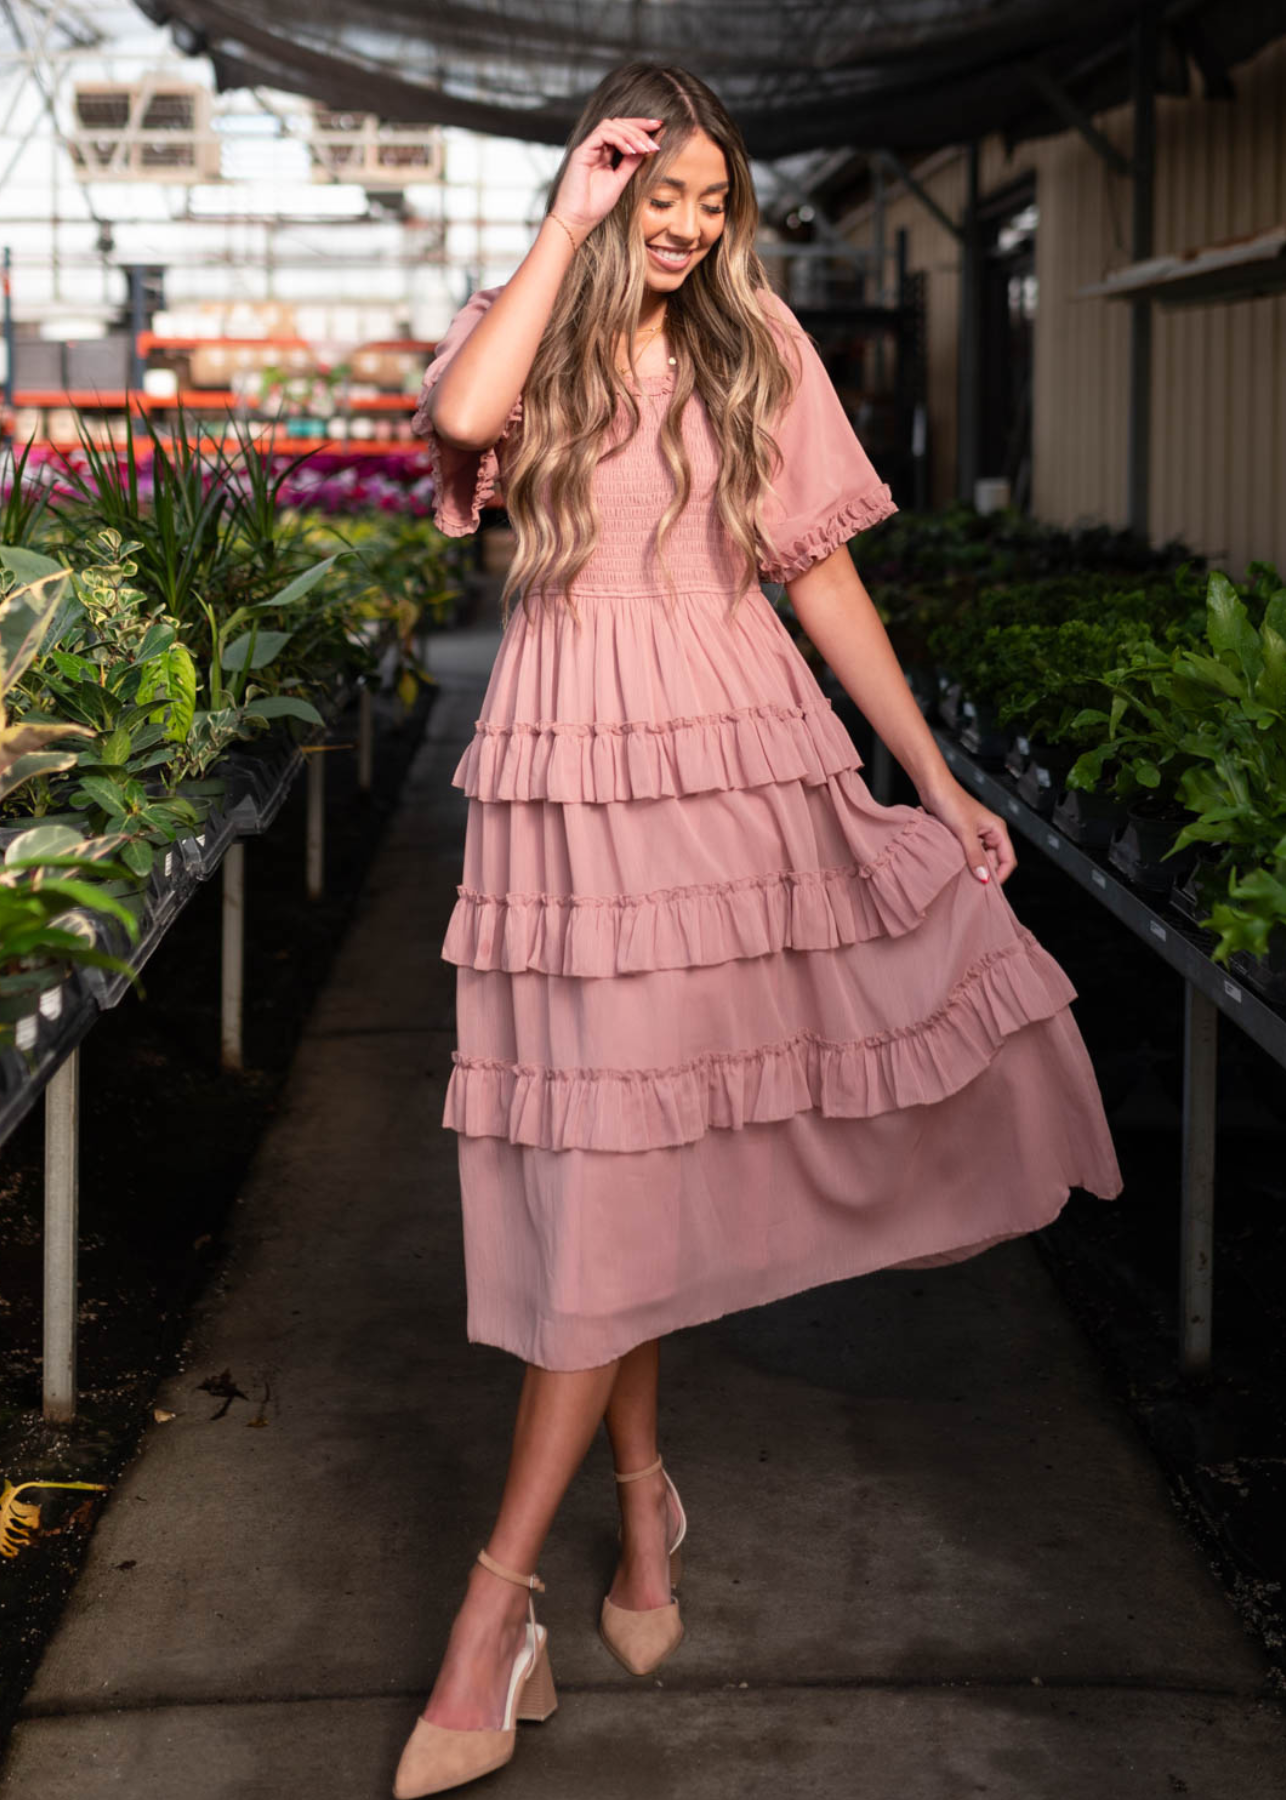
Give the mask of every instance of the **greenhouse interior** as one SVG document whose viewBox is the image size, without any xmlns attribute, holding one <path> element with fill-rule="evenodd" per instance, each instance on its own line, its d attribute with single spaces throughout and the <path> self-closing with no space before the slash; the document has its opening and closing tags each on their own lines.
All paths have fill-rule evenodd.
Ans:
<svg viewBox="0 0 1286 1800">
<path fill-rule="evenodd" d="M 1249 0 L 886 0 L 883 5 L 354 0 L 6 0 L 0 20 L 0 1555 L 0 1792 L 47 1800 L 334 1800 L 461 1790 L 618 1800 L 1286 1799 L 1286 7 Z"/>
</svg>

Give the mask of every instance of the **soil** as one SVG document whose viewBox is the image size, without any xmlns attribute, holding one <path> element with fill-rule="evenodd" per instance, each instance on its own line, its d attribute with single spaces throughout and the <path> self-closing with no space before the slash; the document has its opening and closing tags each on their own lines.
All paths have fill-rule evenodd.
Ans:
<svg viewBox="0 0 1286 1800">
<path fill-rule="evenodd" d="M 230 1073 L 219 1066 L 221 878 L 217 873 L 196 891 L 143 970 L 144 1000 L 131 992 L 98 1020 L 81 1047 L 78 1414 L 68 1427 L 48 1425 L 40 1410 L 44 1107 L 39 1100 L 0 1152 L 0 1483 L 46 1477 L 113 1483 L 136 1447 L 158 1383 L 177 1366 L 190 1305 L 223 1261 L 226 1229 L 250 1161 L 277 1105 L 307 1013 L 326 976 L 428 718 L 433 690 L 425 690 L 409 714 L 392 696 L 376 696 L 373 786 L 364 794 L 356 784 L 357 706 L 334 722 L 326 755 L 325 894 L 313 903 L 305 897 L 305 779 L 299 777 L 268 833 L 246 840 L 245 1071 Z M 5 1560 L 0 1591 L 0 1743 L 4 1739 L 81 1563 L 101 1495 L 34 1490 L 23 1497 L 43 1506 L 38 1541 Z"/>
</svg>

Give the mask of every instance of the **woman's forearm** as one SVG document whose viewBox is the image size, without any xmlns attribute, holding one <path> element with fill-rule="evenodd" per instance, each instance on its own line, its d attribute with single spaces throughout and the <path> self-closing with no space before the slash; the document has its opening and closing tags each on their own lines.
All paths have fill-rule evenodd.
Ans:
<svg viewBox="0 0 1286 1800">
<path fill-rule="evenodd" d="M 497 441 L 513 406 L 525 384 L 560 287 L 576 247 L 562 223 L 547 217 L 523 261 L 469 334 L 430 393 L 428 411 L 435 430 L 444 440 L 463 449 L 485 450 Z"/>
<path fill-rule="evenodd" d="M 787 585 L 788 597 L 806 633 L 875 732 L 909 776 L 922 798 L 952 781 L 950 770 L 910 689 L 881 620 L 845 545 Z"/>
</svg>

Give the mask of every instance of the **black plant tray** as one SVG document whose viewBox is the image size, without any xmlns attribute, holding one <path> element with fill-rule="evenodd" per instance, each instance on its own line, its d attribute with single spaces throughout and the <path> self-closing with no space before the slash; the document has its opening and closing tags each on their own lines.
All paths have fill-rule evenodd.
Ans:
<svg viewBox="0 0 1286 1800">
<path fill-rule="evenodd" d="M 0 1142 L 4 1141 L 28 1113 L 54 1072 L 90 1031 L 99 1014 L 82 981 L 84 970 L 76 967 L 60 984 L 43 991 L 36 1011 L 15 1023 L 15 1043 L 0 1050 Z"/>
<path fill-rule="evenodd" d="M 1081 789 L 1065 788 L 1056 800 L 1050 821 L 1073 842 L 1087 849 L 1106 849 L 1115 833 L 1125 821 L 1125 807 L 1113 798 Z"/>
<path fill-rule="evenodd" d="M 1166 897 L 1176 882 L 1181 882 L 1190 870 L 1197 854 L 1195 845 L 1190 845 L 1184 852 L 1163 859 L 1152 856 L 1140 841 L 1138 829 L 1133 821 L 1127 820 L 1114 835 L 1108 848 L 1108 860 L 1127 880 L 1151 894 Z"/>
<path fill-rule="evenodd" d="M 1286 1006 L 1286 968 L 1276 967 L 1269 958 L 1254 956 L 1246 951 L 1233 951 L 1229 958 L 1229 967 L 1250 987 L 1263 998 L 1278 1006 Z"/>
</svg>

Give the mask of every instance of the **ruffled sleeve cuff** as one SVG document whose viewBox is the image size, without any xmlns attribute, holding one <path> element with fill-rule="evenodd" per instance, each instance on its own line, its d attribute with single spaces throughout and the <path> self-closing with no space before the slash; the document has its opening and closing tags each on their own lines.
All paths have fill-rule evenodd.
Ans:
<svg viewBox="0 0 1286 1800">
<path fill-rule="evenodd" d="M 861 532 L 866 530 L 898 511 L 887 482 L 836 503 L 832 511 L 793 537 L 778 535 L 782 548 L 779 557 L 761 556 L 759 566 L 762 576 L 769 581 L 784 584 L 796 578 Z"/>
<path fill-rule="evenodd" d="M 483 506 L 492 498 L 500 479 L 499 444 L 509 437 L 523 415 L 523 394 L 516 397 L 496 443 L 483 450 L 467 450 L 443 441 L 433 426 L 428 407 L 429 397 L 456 350 L 485 311 L 498 289 L 479 289 L 453 319 L 425 373 L 417 406 L 411 417 L 411 431 L 424 440 L 433 484 L 432 510 L 435 522 L 444 535 L 469 536 L 479 529 Z"/>
</svg>

